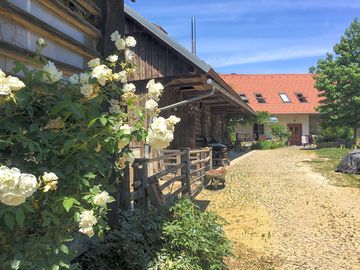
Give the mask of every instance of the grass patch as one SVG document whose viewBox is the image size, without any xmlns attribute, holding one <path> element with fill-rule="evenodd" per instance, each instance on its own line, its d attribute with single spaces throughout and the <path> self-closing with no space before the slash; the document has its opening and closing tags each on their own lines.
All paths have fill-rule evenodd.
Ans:
<svg viewBox="0 0 360 270">
<path fill-rule="evenodd" d="M 348 187 L 353 187 L 360 188 L 360 175 L 354 175 L 334 172 L 339 163 L 342 157 L 353 150 L 348 149 L 332 148 L 324 148 L 322 149 L 310 151 L 317 155 L 318 159 L 313 160 L 309 162 L 313 168 L 317 171 L 321 173 L 329 179 L 331 183 L 337 186 Z"/>
</svg>

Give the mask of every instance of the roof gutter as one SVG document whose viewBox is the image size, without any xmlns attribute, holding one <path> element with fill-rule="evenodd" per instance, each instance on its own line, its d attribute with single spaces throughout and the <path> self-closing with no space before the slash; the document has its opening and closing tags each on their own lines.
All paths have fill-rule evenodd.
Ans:
<svg viewBox="0 0 360 270">
<path fill-rule="evenodd" d="M 207 83 L 212 85 L 212 89 L 204 94 L 196 97 L 190 98 L 190 99 L 178 102 L 171 105 L 160 108 L 161 113 L 162 112 L 165 111 L 185 105 L 198 101 L 211 96 L 214 94 L 217 86 L 216 85 L 211 79 L 208 79 Z"/>
</svg>

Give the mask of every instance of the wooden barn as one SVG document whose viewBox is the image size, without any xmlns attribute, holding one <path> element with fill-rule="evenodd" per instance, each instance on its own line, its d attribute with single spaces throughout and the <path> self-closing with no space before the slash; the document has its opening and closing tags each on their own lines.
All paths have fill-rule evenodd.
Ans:
<svg viewBox="0 0 360 270">
<path fill-rule="evenodd" d="M 193 148 L 200 148 L 214 142 L 228 144 L 226 128 L 227 120 L 233 116 L 246 116 L 256 114 L 210 66 L 173 40 L 169 36 L 164 29 L 148 21 L 129 7 L 125 7 L 126 20 L 125 29 L 126 34 L 134 36 L 138 42 L 135 51 L 134 63 L 139 72 L 132 78 L 142 90 L 149 79 L 157 79 L 165 85 L 165 92 L 160 101 L 160 107 L 162 107 L 163 115 L 174 114 L 182 119 L 176 128 L 175 137 L 171 147 L 176 148 L 188 147 Z"/>
</svg>

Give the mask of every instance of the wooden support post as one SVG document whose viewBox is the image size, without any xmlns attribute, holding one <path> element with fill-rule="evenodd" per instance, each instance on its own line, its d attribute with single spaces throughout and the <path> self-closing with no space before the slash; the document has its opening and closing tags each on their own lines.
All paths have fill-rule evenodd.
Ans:
<svg viewBox="0 0 360 270">
<path fill-rule="evenodd" d="M 144 162 L 142 166 L 142 171 L 141 176 L 142 184 L 141 188 L 142 198 L 141 200 L 142 204 L 142 209 L 145 211 L 147 211 L 148 205 L 148 195 L 147 191 L 148 183 L 148 163 L 146 162 Z"/>
<path fill-rule="evenodd" d="M 191 167 L 190 152 L 190 148 L 184 148 L 180 150 L 186 152 L 182 155 L 181 156 L 181 162 L 185 164 L 185 166 L 181 168 L 181 173 L 185 175 L 185 176 L 182 180 L 182 188 L 187 187 L 185 188 L 187 189 L 182 191 L 182 195 L 183 197 L 187 194 L 191 197 Z"/>
<path fill-rule="evenodd" d="M 213 168 L 213 158 L 212 153 L 213 155 L 212 151 L 212 147 L 209 147 L 209 158 L 210 156 L 209 165 L 209 170 L 212 170 Z"/>
<path fill-rule="evenodd" d="M 103 34 L 103 38 L 100 44 L 100 51 L 102 51 L 104 56 L 107 56 L 114 53 L 116 50 L 115 44 L 111 40 L 111 34 L 116 31 L 118 31 L 120 35 L 124 36 L 125 32 L 125 17 L 124 4 L 124 0 L 103 0 L 102 12 L 103 22 L 102 21 Z"/>
</svg>

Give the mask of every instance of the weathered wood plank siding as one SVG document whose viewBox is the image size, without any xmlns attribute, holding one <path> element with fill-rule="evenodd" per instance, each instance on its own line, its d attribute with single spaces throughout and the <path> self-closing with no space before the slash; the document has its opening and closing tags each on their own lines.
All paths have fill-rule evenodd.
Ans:
<svg viewBox="0 0 360 270">
<path fill-rule="evenodd" d="M 36 41 L 39 37 L 44 38 L 48 45 L 43 51 L 43 54 L 59 64 L 59 68 L 69 74 L 84 69 L 88 60 L 99 55 L 96 49 L 99 40 L 101 36 L 101 32 L 97 27 L 84 17 L 82 17 L 68 6 L 65 6 L 61 1 L 55 0 L 2 0 L 0 3 L 0 40 L 5 45 L 0 47 L 0 68 L 10 72 L 13 60 L 24 61 L 26 59 L 20 59 L 16 52 L 11 53 L 9 49 L 11 46 L 21 49 L 22 55 L 30 55 L 34 53 L 36 48 Z M 82 7 L 80 2 L 92 8 L 92 12 L 98 10 L 97 6 L 90 1 L 85 0 L 83 1 L 77 1 L 79 7 L 86 9 L 86 7 Z M 94 19 L 96 15 L 92 15 Z"/>
<path fill-rule="evenodd" d="M 137 45 L 134 51 L 135 53 L 135 57 L 133 63 L 136 67 L 137 71 L 131 79 L 132 80 L 140 80 L 165 77 L 184 74 L 195 73 L 196 71 L 192 65 L 179 57 L 177 52 L 173 49 L 165 45 L 162 41 L 155 37 L 146 29 L 145 29 L 129 16 L 126 16 L 125 31 L 126 35 L 133 35 L 137 40 Z"/>
</svg>

